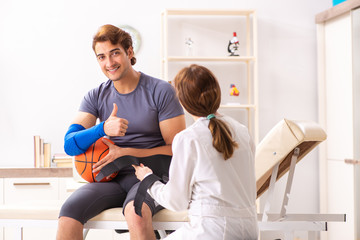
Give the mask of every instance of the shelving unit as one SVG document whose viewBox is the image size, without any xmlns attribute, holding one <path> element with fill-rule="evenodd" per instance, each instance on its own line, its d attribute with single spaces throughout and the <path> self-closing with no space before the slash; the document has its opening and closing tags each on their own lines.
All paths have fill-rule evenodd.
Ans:
<svg viewBox="0 0 360 240">
<path fill-rule="evenodd" d="M 211 10 L 189 9 L 167 9 L 162 13 L 161 62 L 161 66 L 162 78 L 167 81 L 171 81 L 178 71 L 184 67 L 194 63 L 205 66 L 213 71 L 219 81 L 222 91 L 222 102 L 219 111 L 230 111 L 230 115 L 242 123 L 247 125 L 256 143 L 258 142 L 258 95 L 257 64 L 257 31 L 256 10 Z M 229 56 L 227 49 L 229 41 L 232 37 L 233 32 L 236 32 L 239 40 L 239 56 Z M 194 42 L 192 54 L 186 56 L 186 50 L 185 39 L 190 36 Z M 240 92 L 240 97 L 229 96 L 230 83 L 236 85 Z"/>
</svg>

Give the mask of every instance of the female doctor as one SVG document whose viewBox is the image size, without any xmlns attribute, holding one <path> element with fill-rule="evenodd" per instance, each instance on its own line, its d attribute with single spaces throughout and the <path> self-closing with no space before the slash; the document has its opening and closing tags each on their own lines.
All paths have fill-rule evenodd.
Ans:
<svg viewBox="0 0 360 240">
<path fill-rule="evenodd" d="M 155 181 L 147 192 L 162 206 L 173 211 L 188 211 L 190 221 L 168 236 L 166 239 L 200 239 L 213 240 L 258 239 L 258 230 L 255 205 L 256 195 L 254 160 L 254 154 L 255 148 L 251 137 L 246 127 L 228 116 L 221 115 L 217 112 L 221 101 L 221 91 L 217 80 L 211 71 L 202 66 L 192 65 L 181 70 L 175 77 L 175 88 L 181 104 L 192 116 L 196 122 L 175 136 L 172 146 L 173 156 L 169 171 L 169 181 L 165 184 Z M 142 180 L 152 174 L 152 170 L 142 165 L 135 167 L 137 179 Z"/>
</svg>

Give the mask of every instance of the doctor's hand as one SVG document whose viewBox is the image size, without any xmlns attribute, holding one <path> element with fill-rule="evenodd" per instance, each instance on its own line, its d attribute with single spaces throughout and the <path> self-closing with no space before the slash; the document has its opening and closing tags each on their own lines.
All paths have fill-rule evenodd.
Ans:
<svg viewBox="0 0 360 240">
<path fill-rule="evenodd" d="M 112 112 L 107 120 L 105 121 L 104 126 L 104 131 L 107 136 L 124 136 L 127 130 L 128 126 L 128 121 L 125 119 L 117 117 L 117 113 L 118 109 L 117 105 L 114 103 L 113 104 L 113 108 Z"/>
<path fill-rule="evenodd" d="M 145 178 L 145 175 L 153 173 L 151 169 L 147 167 L 146 167 L 141 163 L 140 162 L 140 166 L 132 165 L 133 166 L 135 170 L 135 174 L 137 178 L 141 181 Z"/>
</svg>

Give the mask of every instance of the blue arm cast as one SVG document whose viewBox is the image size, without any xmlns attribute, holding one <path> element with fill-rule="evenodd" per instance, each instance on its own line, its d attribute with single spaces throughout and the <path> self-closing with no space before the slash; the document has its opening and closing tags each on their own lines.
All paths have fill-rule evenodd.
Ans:
<svg viewBox="0 0 360 240">
<path fill-rule="evenodd" d="M 71 156 L 75 156 L 85 152 L 95 141 L 102 137 L 106 135 L 104 131 L 104 122 L 101 122 L 101 123 L 92 127 L 88 129 L 85 129 L 82 125 L 76 124 L 72 124 L 65 135 L 64 144 L 64 149 L 67 154 Z"/>
</svg>

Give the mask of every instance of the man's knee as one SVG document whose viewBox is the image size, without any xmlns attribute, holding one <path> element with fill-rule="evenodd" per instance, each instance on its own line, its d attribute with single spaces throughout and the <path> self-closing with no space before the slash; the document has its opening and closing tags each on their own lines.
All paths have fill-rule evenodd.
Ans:
<svg viewBox="0 0 360 240">
<path fill-rule="evenodd" d="M 75 239 L 73 240 L 79 239 L 83 239 L 83 232 L 82 234 L 83 228 L 83 224 L 76 220 L 68 217 L 63 216 L 61 217 L 60 217 L 58 221 L 57 240 L 68 239 Z"/>
<path fill-rule="evenodd" d="M 83 227 L 83 224 L 77 220 L 70 217 L 62 216 L 60 218 L 59 216 L 58 224 L 61 225 L 69 225 L 73 227 L 79 227 L 77 228 Z"/>
<path fill-rule="evenodd" d="M 151 224 L 152 217 L 152 213 L 150 208 L 147 204 L 143 203 L 142 210 L 141 209 L 142 215 L 142 217 L 138 215 L 135 213 L 135 209 L 133 203 L 133 201 L 130 201 L 125 207 L 125 211 L 124 211 L 126 222 L 127 220 L 128 225 L 139 227 L 146 227 L 150 222 Z"/>
</svg>

